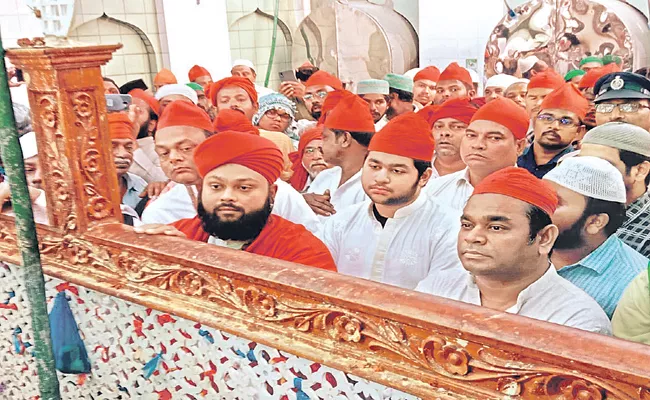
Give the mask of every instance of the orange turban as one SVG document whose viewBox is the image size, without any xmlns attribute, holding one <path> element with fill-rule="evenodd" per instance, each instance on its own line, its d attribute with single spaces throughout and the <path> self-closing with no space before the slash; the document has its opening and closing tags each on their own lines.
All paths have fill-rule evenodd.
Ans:
<svg viewBox="0 0 650 400">
<path fill-rule="evenodd" d="M 166 106 L 158 122 L 157 129 L 158 131 L 167 127 L 180 126 L 188 126 L 198 128 L 209 132 L 213 132 L 212 122 L 206 112 L 192 103 L 181 100 L 176 100 Z"/>
<path fill-rule="evenodd" d="M 311 75 L 309 79 L 305 83 L 306 88 L 313 86 L 329 86 L 337 90 L 342 90 L 343 86 L 340 80 L 334 76 L 324 71 L 320 70 Z"/>
<path fill-rule="evenodd" d="M 438 68 L 434 66 L 429 66 L 419 71 L 414 77 L 413 80 L 415 82 L 419 80 L 423 80 L 424 79 L 432 81 L 437 82 L 441 76 L 441 74 Z"/>
<path fill-rule="evenodd" d="M 202 76 L 209 76 L 211 80 L 211 75 L 208 70 L 203 67 L 196 65 L 195 65 L 189 70 L 188 74 L 189 82 L 193 82 L 198 78 Z"/>
<path fill-rule="evenodd" d="M 526 137 L 530 122 L 529 116 L 524 109 L 513 101 L 503 97 L 502 96 L 479 108 L 472 118 L 469 124 L 479 120 L 485 120 L 495 122 L 509 129 L 517 140 L 522 139 Z"/>
<path fill-rule="evenodd" d="M 598 80 L 602 77 L 608 74 L 621 71 L 620 67 L 616 63 L 612 63 L 604 66 L 591 69 L 586 73 L 580 81 L 578 85 L 579 89 L 593 88 Z"/>
<path fill-rule="evenodd" d="M 133 129 L 133 124 L 126 113 L 109 113 L 107 117 L 110 137 L 112 139 L 130 139 L 135 140 Z"/>
<path fill-rule="evenodd" d="M 555 190 L 546 182 L 537 178 L 524 168 L 511 167 L 507 167 L 491 174 L 484 179 L 474 188 L 473 195 L 486 194 L 498 194 L 518 199 L 539 208 L 552 217 L 558 205 L 558 198 Z"/>
<path fill-rule="evenodd" d="M 426 119 L 431 128 L 437 120 L 447 118 L 452 118 L 460 121 L 469 124 L 473 116 L 479 108 L 478 106 L 474 104 L 470 98 L 466 97 L 462 98 L 453 98 L 446 101 L 443 104 L 435 106 L 433 105 L 425 107 L 416 114 L 420 115 Z"/>
<path fill-rule="evenodd" d="M 289 154 L 289 158 L 292 163 L 293 174 L 289 181 L 292 187 L 298 191 L 302 191 L 306 185 L 309 175 L 302 163 L 302 159 L 307 145 L 314 140 L 322 139 L 323 125 L 306 130 L 302 135 L 299 141 L 298 150 Z"/>
<path fill-rule="evenodd" d="M 420 116 L 414 113 L 407 113 L 396 117 L 389 121 L 385 127 L 375 134 L 369 144 L 368 151 L 374 151 L 386 153 L 423 161 L 431 161 L 434 153 L 434 140 L 427 122 Z"/>
<path fill-rule="evenodd" d="M 566 110 L 575 113 L 582 120 L 584 119 L 590 107 L 589 102 L 573 84 L 569 83 L 565 83 L 564 85 L 547 95 L 541 104 L 540 110 L 551 109 L 557 109 Z"/>
<path fill-rule="evenodd" d="M 470 86 L 473 86 L 472 78 L 468 70 L 464 68 L 459 66 L 456 62 L 450 63 L 440 75 L 438 82 L 448 80 L 457 80 L 462 82 Z"/>
<path fill-rule="evenodd" d="M 346 90 L 334 90 L 336 91 L 329 92 L 323 103 L 321 110 L 321 116 L 318 123 L 323 125 L 327 116 L 339 103 L 344 97 L 350 96 L 354 96 L 353 93 Z"/>
<path fill-rule="evenodd" d="M 133 98 L 137 98 L 142 100 L 146 102 L 154 113 L 159 116 L 160 105 L 158 101 L 152 96 L 147 93 L 141 89 L 137 88 L 130 91 L 129 93 Z"/>
<path fill-rule="evenodd" d="M 153 81 L 154 85 L 174 84 L 178 83 L 176 78 L 175 76 L 169 69 L 163 68 L 155 76 Z"/>
<path fill-rule="evenodd" d="M 251 133 L 259 135 L 259 129 L 251 123 L 251 122 L 240 110 L 227 109 L 219 111 L 213 123 L 214 133 L 218 133 L 226 131 L 231 131 Z"/>
<path fill-rule="evenodd" d="M 556 89 L 565 84 L 564 78 L 560 75 L 554 70 L 550 68 L 546 70 L 531 77 L 530 81 L 528 85 L 528 90 L 538 88 Z"/>
<path fill-rule="evenodd" d="M 241 88 L 245 90 L 253 103 L 258 103 L 258 97 L 257 92 L 253 83 L 249 80 L 245 78 L 239 77 L 227 77 L 211 84 L 206 92 L 206 96 L 210 96 L 209 97 L 213 105 L 217 106 L 217 96 L 219 91 L 226 87 L 232 86 L 236 86 Z"/>
<path fill-rule="evenodd" d="M 356 95 L 344 96 L 338 104 L 325 119 L 325 128 L 340 130 L 351 132 L 375 132 L 374 120 L 367 103 L 362 99 Z"/>
<path fill-rule="evenodd" d="M 225 131 L 211 137 L 200 144 L 194 151 L 194 161 L 201 178 L 217 167 L 227 164 L 239 164 L 261 174 L 269 183 L 273 183 L 279 178 L 284 167 L 284 159 L 281 151 L 273 142 L 260 136 L 234 131 Z"/>
</svg>

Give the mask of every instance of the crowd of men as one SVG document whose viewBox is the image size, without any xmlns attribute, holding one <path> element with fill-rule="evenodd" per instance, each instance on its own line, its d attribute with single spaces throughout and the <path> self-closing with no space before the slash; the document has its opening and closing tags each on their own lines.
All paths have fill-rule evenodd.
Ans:
<svg viewBox="0 0 650 400">
<path fill-rule="evenodd" d="M 518 77 L 501 74 L 487 78 L 482 97 L 472 73 L 454 62 L 441 71 L 434 66 L 362 81 L 346 88 L 338 78 L 306 62 L 295 70 L 295 80 L 285 80 L 276 92 L 256 84 L 256 67 L 248 60 L 234 61 L 231 76 L 215 81 L 205 67 L 193 66 L 183 84 L 166 68 L 156 75 L 152 89 L 139 80 L 119 86 L 109 78 L 103 79 L 106 94 L 130 94 L 133 103 L 126 109 L 107 114 L 115 171 L 121 192 L 124 220 L 142 234 L 178 236 L 341 273 L 568 326 L 650 344 L 650 290 L 648 286 L 650 247 L 650 81 L 642 74 L 621 71 L 619 59 L 590 57 L 563 77 L 546 65 L 522 62 Z M 20 137 L 35 206 L 45 206 L 34 133 Z M 0 184 L 0 205 L 10 199 L 7 184 Z"/>
</svg>

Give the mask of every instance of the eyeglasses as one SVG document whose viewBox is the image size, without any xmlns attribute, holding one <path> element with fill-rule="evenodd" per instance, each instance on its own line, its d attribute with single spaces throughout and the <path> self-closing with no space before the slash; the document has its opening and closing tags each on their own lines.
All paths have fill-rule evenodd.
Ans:
<svg viewBox="0 0 650 400">
<path fill-rule="evenodd" d="M 607 114 L 613 112 L 617 106 L 621 113 L 636 113 L 641 108 L 650 109 L 650 107 L 637 103 L 625 103 L 619 104 L 605 103 L 601 103 L 596 105 L 596 112 L 603 113 Z"/>
<path fill-rule="evenodd" d="M 269 118 L 274 119 L 279 117 L 283 122 L 288 122 L 292 120 L 292 116 L 291 115 L 286 113 L 281 114 L 277 111 L 279 110 L 277 110 L 273 109 L 269 110 L 264 114 Z"/>
<path fill-rule="evenodd" d="M 317 96 L 318 98 L 323 99 L 327 96 L 328 92 L 326 91 L 319 91 L 321 92 L 317 92 L 315 95 L 313 94 L 305 94 L 303 97 L 304 100 L 310 100 L 314 98 L 314 96 Z"/>
<path fill-rule="evenodd" d="M 570 118 L 564 117 L 556 118 L 554 115 L 546 114 L 540 114 L 537 116 L 537 120 L 541 121 L 549 125 L 553 124 L 556 121 L 558 121 L 561 127 L 566 127 L 579 125 L 579 122 L 574 121 Z"/>
</svg>

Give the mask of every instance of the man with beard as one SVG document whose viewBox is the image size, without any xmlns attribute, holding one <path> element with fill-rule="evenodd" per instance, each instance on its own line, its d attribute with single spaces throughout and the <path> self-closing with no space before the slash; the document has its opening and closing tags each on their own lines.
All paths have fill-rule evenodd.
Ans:
<svg viewBox="0 0 650 400">
<path fill-rule="evenodd" d="M 319 69 L 308 61 L 306 61 L 294 71 L 295 73 L 296 81 L 285 81 L 280 83 L 279 92 L 293 101 L 296 105 L 296 121 L 304 120 L 315 121 L 308 110 L 302 98 L 304 94 L 305 84 L 308 80 L 317 70 Z"/>
<path fill-rule="evenodd" d="M 474 87 L 472 78 L 468 70 L 459 66 L 456 62 L 453 62 L 442 72 L 436 87 L 436 95 L 434 100 L 434 104 L 440 104 L 452 98 L 467 97 L 472 98 L 477 95 Z"/>
<path fill-rule="evenodd" d="M 371 139 L 362 173 L 362 187 L 370 200 L 351 206 L 329 218 L 323 228 L 322 239 L 329 249 L 341 273 L 411 289 L 429 274 L 434 275 L 442 271 L 461 267 L 455 248 L 458 229 L 458 213 L 441 206 L 420 192 L 431 176 L 430 160 L 433 154 L 434 144 L 428 125 L 421 117 L 411 112 L 394 118 Z"/>
<path fill-rule="evenodd" d="M 194 152 L 194 163 L 202 181 L 197 207 L 198 216 L 178 221 L 173 226 L 149 225 L 135 230 L 140 233 L 184 236 L 191 239 L 247 252 L 333 271 L 337 269 L 328 250 L 321 242 L 301 225 L 295 224 L 276 215 L 271 215 L 277 189 L 276 183 L 283 168 L 283 159 L 280 150 L 270 141 L 259 136 L 239 132 L 227 131 L 211 137 L 199 145 Z"/>
<path fill-rule="evenodd" d="M 492 174 L 477 185 L 463 212 L 457 250 L 464 269 L 456 269 L 431 275 L 417 286 L 416 290 L 430 294 L 506 312 L 598 333 L 611 334 L 611 325 L 606 315 L 596 302 L 580 289 L 561 277 L 549 261 L 559 230 L 550 220 L 558 205 L 558 197 L 552 188 L 521 168 L 509 167 Z"/>
<path fill-rule="evenodd" d="M 543 178 L 550 182 L 556 190 L 559 198 L 559 205 L 552 217 L 553 222 L 560 230 L 551 260 L 560 275 L 582 289 L 595 299 L 611 318 L 621 296 L 627 286 L 648 264 L 648 260 L 619 239 L 615 233 L 622 225 L 625 219 L 625 206 L 626 198 L 625 185 L 621 173 L 607 161 L 594 157 L 586 156 L 568 158 Z"/>
<path fill-rule="evenodd" d="M 584 121 L 588 130 L 596 126 L 596 113 L 594 101 L 596 97 L 594 93 L 594 86 L 599 79 L 604 76 L 613 72 L 619 71 L 617 64 L 609 64 L 609 65 L 602 67 L 590 69 L 588 73 L 585 74 L 578 84 L 578 87 L 581 92 L 590 103 L 590 107 Z"/>
<path fill-rule="evenodd" d="M 327 115 L 324 125 L 322 149 L 324 160 L 333 167 L 320 173 L 314 180 L 304 196 L 306 201 L 315 213 L 322 217 L 327 217 L 347 207 L 364 201 L 366 197 L 361 184 L 361 170 L 367 154 L 367 148 L 374 133 L 374 123 L 366 102 L 354 94 L 343 92 L 343 97 L 335 108 Z"/>
<path fill-rule="evenodd" d="M 310 76 L 310 77 L 305 83 L 305 92 L 302 98 L 308 111 L 315 120 L 319 120 L 321 118 L 322 108 L 324 102 L 329 93 L 335 90 L 343 90 L 343 86 L 340 80 L 327 72 L 319 70 Z M 308 122 L 308 125 L 298 127 L 302 131 L 307 128 L 315 126 L 315 122 L 302 120 L 303 124 Z"/>
<path fill-rule="evenodd" d="M 388 82 L 383 80 L 371 79 L 360 81 L 357 85 L 357 93 L 361 98 L 367 102 L 375 124 L 375 130 L 378 131 L 385 126 L 388 121 L 386 115 L 390 102 L 390 91 Z"/>
<path fill-rule="evenodd" d="M 290 158 L 292 162 L 292 167 L 293 173 L 289 181 L 292 187 L 301 193 L 307 190 L 318 174 L 329 167 L 323 158 L 322 139 L 323 125 L 310 129 L 303 133 L 299 142 L 298 151 L 291 153 Z"/>
<path fill-rule="evenodd" d="M 416 73 L 413 79 L 413 89 L 414 101 L 418 103 L 422 107 L 428 106 L 433 102 L 436 95 L 436 86 L 441 74 L 438 68 L 434 66 L 427 66 Z"/>
<path fill-rule="evenodd" d="M 460 156 L 467 167 L 460 171 L 433 180 L 425 187 L 424 191 L 438 202 L 459 211 L 463 209 L 475 186 L 489 175 L 501 169 L 515 165 L 518 155 L 525 149 L 526 140 L 525 136 L 528 125 L 528 117 L 525 111 L 511 100 L 504 98 L 499 98 L 480 108 L 473 116 L 462 140 L 460 146 Z"/>
<path fill-rule="evenodd" d="M 620 122 L 610 122 L 597 127 L 588 132 L 583 141 L 579 156 L 593 156 L 601 158 L 609 162 L 616 167 L 623 176 L 626 190 L 626 222 L 617 230 L 617 236 L 627 244 L 646 257 L 650 257 L 650 193 L 647 188 L 650 183 L 650 132 L 634 125 Z"/>
<path fill-rule="evenodd" d="M 383 79 L 389 83 L 389 95 L 390 99 L 386 113 L 387 120 L 390 120 L 395 117 L 407 113 L 414 112 L 415 108 L 413 100 L 413 81 L 405 76 L 396 74 L 389 73 Z"/>
<path fill-rule="evenodd" d="M 143 178 L 147 183 L 167 181 L 167 177 L 162 170 L 159 158 L 155 151 L 155 145 L 153 137 L 158 120 L 158 114 L 160 106 L 156 99 L 141 89 L 133 89 L 129 93 L 132 97 L 132 105 L 135 116 L 134 126 L 139 127 L 137 138 L 137 147 L 133 153 L 133 163 L 128 171 Z"/>
<path fill-rule="evenodd" d="M 643 76 L 627 72 L 614 72 L 600 78 L 594 87 L 596 110 L 596 119 L 597 125 L 601 125 L 607 122 L 626 122 L 640 127 L 650 132 L 650 80 Z"/>
<path fill-rule="evenodd" d="M 527 170 L 540 179 L 555 167 L 563 156 L 574 151 L 572 144 L 581 140 L 585 133 L 585 127 L 582 122 L 589 108 L 589 102 L 570 82 L 565 84 L 549 94 L 541 104 L 540 110 L 533 123 L 534 133 L 534 141 L 518 159 L 517 165 Z"/>
<path fill-rule="evenodd" d="M 417 114 L 424 116 L 427 121 L 432 128 L 433 137 L 436 144 L 435 154 L 432 163 L 432 179 L 451 174 L 463 170 L 466 166 L 460 155 L 460 146 L 466 130 L 473 116 L 479 108 L 468 98 L 456 98 L 448 100 L 439 106 L 427 106 Z"/>
<path fill-rule="evenodd" d="M 195 83 L 199 85 L 204 89 L 208 87 L 213 81 L 211 75 L 207 69 L 198 65 L 194 65 L 188 72 L 188 78 L 191 83 Z"/>
<path fill-rule="evenodd" d="M 184 218 L 193 218 L 196 214 L 198 188 L 201 183 L 201 178 L 197 172 L 192 153 L 197 146 L 213 133 L 213 125 L 203 110 L 186 102 L 177 102 L 170 105 L 161 118 L 156 136 L 156 150 L 161 160 L 162 167 L 166 174 L 176 185 L 147 206 L 142 215 L 142 221 L 147 224 L 169 224 Z M 312 232 L 319 232 L 320 223 L 301 195 L 284 181 L 274 182 L 278 187 L 273 213 L 295 223 L 303 225 Z M 244 132 L 257 136 L 258 132 L 244 126 Z M 226 110 L 238 114 L 238 111 Z"/>
</svg>

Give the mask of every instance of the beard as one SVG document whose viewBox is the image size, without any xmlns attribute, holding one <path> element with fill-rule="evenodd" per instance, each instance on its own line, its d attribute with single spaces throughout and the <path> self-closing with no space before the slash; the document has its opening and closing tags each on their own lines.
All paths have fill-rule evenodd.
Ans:
<svg viewBox="0 0 650 400">
<path fill-rule="evenodd" d="M 140 139 L 145 138 L 149 136 L 149 125 L 150 119 L 148 119 L 146 123 L 142 124 L 142 125 L 139 130 L 138 134 L 137 139 Z"/>
<path fill-rule="evenodd" d="M 394 110 L 392 106 L 389 106 L 385 114 L 388 120 L 390 120 L 395 117 L 397 116 L 397 114 L 395 110 Z"/>
<path fill-rule="evenodd" d="M 227 206 L 236 208 L 243 215 L 235 221 L 223 221 L 218 215 L 216 211 L 208 212 L 203 205 L 201 199 L 199 199 L 197 210 L 199 216 L 202 222 L 203 229 L 212 236 L 224 240 L 247 241 L 254 240 L 261 232 L 265 227 L 272 210 L 271 200 L 269 196 L 261 209 L 245 213 L 243 209 L 228 203 L 219 204 L 219 206 Z"/>
<path fill-rule="evenodd" d="M 565 230 L 560 232 L 558 236 L 554 245 L 554 249 L 560 249 L 558 250 L 569 249 L 575 249 L 583 246 L 585 242 L 583 231 L 584 225 L 588 216 L 586 216 L 583 214 L 572 226 Z"/>
<path fill-rule="evenodd" d="M 320 111 L 313 111 L 312 110 L 311 115 L 314 119 L 318 120 L 320 119 L 322 115 L 322 111 L 318 110 Z"/>
<path fill-rule="evenodd" d="M 412 201 L 416 195 L 419 180 L 413 185 L 408 192 L 398 196 L 392 197 L 387 198 L 381 201 L 376 201 L 371 198 L 372 201 L 376 204 L 384 205 L 389 206 L 394 206 L 408 203 Z"/>
</svg>

